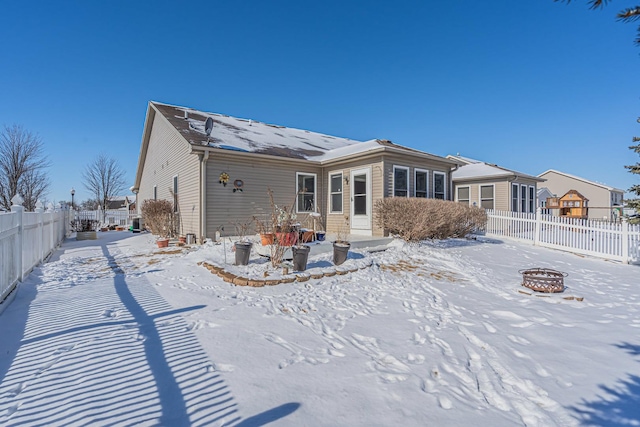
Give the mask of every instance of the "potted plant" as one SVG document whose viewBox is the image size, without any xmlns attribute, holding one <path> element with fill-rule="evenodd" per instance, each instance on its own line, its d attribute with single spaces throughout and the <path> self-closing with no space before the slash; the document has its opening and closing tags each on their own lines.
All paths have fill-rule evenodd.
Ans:
<svg viewBox="0 0 640 427">
<path fill-rule="evenodd" d="M 151 230 L 152 234 L 159 236 L 156 242 L 159 248 L 168 247 L 169 240 L 175 233 L 175 219 L 172 204 L 166 200 L 145 200 L 141 207 L 142 214 L 145 225 Z"/>
<path fill-rule="evenodd" d="M 298 230 L 298 226 L 296 221 L 295 206 L 296 199 L 294 198 L 292 202 L 289 206 L 278 206 L 275 202 L 273 192 L 269 187 L 267 191 L 269 197 L 271 210 L 269 227 L 275 234 L 273 241 L 269 246 L 271 266 L 275 268 L 279 267 L 283 260 L 286 252 L 289 248 L 297 242 Z"/>
<path fill-rule="evenodd" d="M 235 259 L 235 265 L 248 265 L 250 257 L 251 250 L 253 245 L 246 236 L 249 227 L 249 223 L 245 222 L 236 222 L 235 225 L 236 233 L 240 239 L 234 243 Z"/>
<path fill-rule="evenodd" d="M 253 216 L 253 220 L 256 225 L 257 230 L 260 236 L 262 246 L 270 245 L 274 243 L 274 233 L 272 232 L 271 225 L 266 217 L 261 218 L 260 216 Z"/>
<path fill-rule="evenodd" d="M 338 229 L 337 233 L 337 237 L 333 244 L 333 262 L 335 265 L 339 265 L 343 264 L 346 260 L 348 256 L 348 252 L 350 248 L 350 242 L 346 239 L 347 233 L 346 234 L 345 224 L 342 224 Z"/>
<path fill-rule="evenodd" d="M 96 230 L 98 226 L 99 221 L 91 219 L 87 219 L 77 218 L 71 222 L 72 229 L 76 231 L 76 240 L 93 240 L 97 239 L 97 234 Z"/>
</svg>

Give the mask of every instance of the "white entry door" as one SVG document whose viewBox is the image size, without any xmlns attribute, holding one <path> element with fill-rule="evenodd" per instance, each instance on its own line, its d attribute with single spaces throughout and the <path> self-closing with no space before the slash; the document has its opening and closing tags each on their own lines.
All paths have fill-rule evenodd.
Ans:
<svg viewBox="0 0 640 427">
<path fill-rule="evenodd" d="M 351 170 L 350 175 L 350 202 L 351 234 L 357 234 L 372 235 L 372 228 L 371 169 L 369 168 Z"/>
</svg>

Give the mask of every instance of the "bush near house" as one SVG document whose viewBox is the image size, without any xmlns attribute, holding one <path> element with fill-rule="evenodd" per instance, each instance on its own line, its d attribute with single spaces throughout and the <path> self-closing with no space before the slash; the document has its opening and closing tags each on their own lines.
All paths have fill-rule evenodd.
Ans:
<svg viewBox="0 0 640 427">
<path fill-rule="evenodd" d="M 149 199 L 144 201 L 141 207 L 141 212 L 145 226 L 149 228 L 152 234 L 157 235 L 162 238 L 167 238 L 175 236 L 177 225 L 176 217 L 172 203 L 166 200 L 153 200 Z"/>
<path fill-rule="evenodd" d="M 378 226 L 382 227 L 390 233 L 398 236 L 408 242 L 413 242 L 428 239 L 442 239 L 460 237 L 464 237 L 486 226 L 487 216 L 483 209 L 449 201 L 433 199 L 395 197 L 378 200 L 375 205 L 374 209 Z"/>
</svg>

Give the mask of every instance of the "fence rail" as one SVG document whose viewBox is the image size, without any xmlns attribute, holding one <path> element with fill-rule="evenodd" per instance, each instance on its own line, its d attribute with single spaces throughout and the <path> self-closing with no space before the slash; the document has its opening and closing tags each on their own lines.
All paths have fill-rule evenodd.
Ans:
<svg viewBox="0 0 640 427">
<path fill-rule="evenodd" d="M 12 292 L 20 281 L 24 279 L 34 267 L 47 258 L 50 254 L 66 236 L 69 229 L 70 214 L 68 210 L 62 210 L 54 211 L 52 206 L 46 211 L 40 207 L 34 212 L 25 212 L 21 205 L 22 201 L 18 198 L 14 198 L 11 212 L 0 213 L 0 312 L 5 304 L 1 304 Z"/>
<path fill-rule="evenodd" d="M 528 242 L 541 246 L 587 255 L 620 261 L 624 263 L 635 263 L 640 262 L 640 225 L 627 224 L 626 220 L 616 223 L 560 217 L 544 214 L 539 210 L 535 213 L 522 213 L 487 210 L 488 219 L 485 231 L 487 235 L 510 238 Z"/>
</svg>

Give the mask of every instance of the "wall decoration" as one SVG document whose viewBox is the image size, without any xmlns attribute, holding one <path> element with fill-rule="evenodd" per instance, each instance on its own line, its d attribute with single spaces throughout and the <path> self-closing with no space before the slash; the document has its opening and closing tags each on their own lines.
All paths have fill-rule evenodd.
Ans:
<svg viewBox="0 0 640 427">
<path fill-rule="evenodd" d="M 228 174 L 226 172 L 222 172 L 219 177 L 219 183 L 223 184 L 223 186 L 226 186 L 230 178 Z"/>
<path fill-rule="evenodd" d="M 243 181 L 239 179 L 238 179 L 233 182 L 234 186 L 233 192 L 237 192 L 235 191 L 241 192 L 243 191 L 242 186 L 243 188 Z"/>
</svg>

